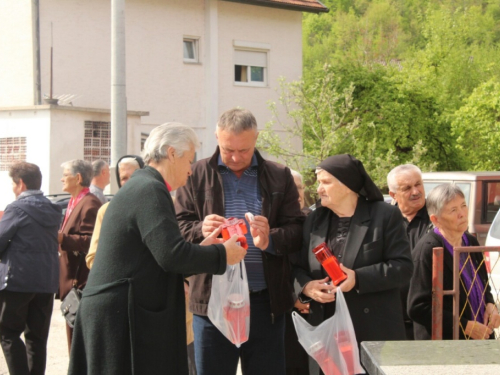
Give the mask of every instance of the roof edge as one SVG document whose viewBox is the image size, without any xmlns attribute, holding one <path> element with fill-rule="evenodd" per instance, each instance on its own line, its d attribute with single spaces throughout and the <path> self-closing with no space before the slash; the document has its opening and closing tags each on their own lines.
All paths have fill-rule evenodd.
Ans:
<svg viewBox="0 0 500 375">
<path fill-rule="evenodd" d="M 323 7 L 316 7 L 304 5 L 299 5 L 287 4 L 272 2 L 272 0 L 222 0 L 222 1 L 239 3 L 249 5 L 254 5 L 275 8 L 312 13 L 324 13 L 329 12 L 329 8 L 327 8 L 321 1 L 316 1 Z"/>
</svg>

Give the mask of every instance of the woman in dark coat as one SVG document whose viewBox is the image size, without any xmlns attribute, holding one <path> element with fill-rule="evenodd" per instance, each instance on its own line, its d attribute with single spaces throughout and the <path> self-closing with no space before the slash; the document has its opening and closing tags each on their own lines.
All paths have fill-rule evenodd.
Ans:
<svg viewBox="0 0 500 375">
<path fill-rule="evenodd" d="M 444 247 L 443 290 L 453 290 L 453 247 L 462 246 L 479 246 L 477 239 L 466 231 L 468 224 L 468 210 L 463 193 L 459 187 L 453 184 L 444 184 L 436 187 L 429 194 L 426 201 L 428 213 L 435 228 L 418 241 L 413 253 L 413 258 L 415 270 L 410 285 L 408 300 L 408 312 L 410 317 L 414 322 L 414 332 L 416 340 L 430 340 L 432 336 L 432 269 L 433 247 Z M 464 259 L 461 259 L 461 272 L 459 307 L 460 316 L 459 339 L 479 339 L 494 338 L 493 329 L 500 327 L 500 316 L 494 302 L 488 282 L 488 277 L 482 253 L 470 253 L 470 260 L 464 262 L 467 258 L 467 253 L 463 253 Z M 443 339 L 453 339 L 453 301 L 452 296 L 443 296 Z"/>
<path fill-rule="evenodd" d="M 58 239 L 60 245 L 59 252 L 60 258 L 59 296 L 62 301 L 74 285 L 83 290 L 86 284 L 89 272 L 85 262 L 85 256 L 88 252 L 98 210 L 102 205 L 99 199 L 89 192 L 89 188 L 93 175 L 92 164 L 87 161 L 76 159 L 62 164 L 63 170 L 63 176 L 61 180 L 63 184 L 63 191 L 68 192 L 71 196 L 59 234 Z M 68 344 L 68 350 L 71 351 L 73 328 L 66 324 L 66 328 Z"/>
<path fill-rule="evenodd" d="M 347 278 L 339 287 L 343 291 L 353 324 L 358 343 L 364 341 L 405 340 L 405 330 L 399 292 L 399 288 L 409 281 L 412 273 L 412 265 L 409 244 L 403 227 L 401 213 L 397 208 L 383 202 L 383 196 L 365 171 L 361 162 L 350 155 L 337 155 L 328 158 L 320 164 L 316 172 L 319 185 L 318 191 L 321 201 L 316 210 L 307 217 L 303 234 L 304 241 L 300 262 L 293 269 L 295 291 L 302 303 L 310 302 L 309 323 L 316 326 L 335 313 L 335 285 L 325 285 L 329 278 L 311 250 L 325 241 L 342 264 L 341 268 L 347 274 Z M 310 360 L 311 374 L 318 374 L 320 370 L 316 363 Z"/>
<path fill-rule="evenodd" d="M 244 258 L 245 250 L 236 244 L 237 235 L 222 245 L 216 238 L 219 233 L 215 232 L 200 245 L 195 245 L 185 242 L 179 231 L 172 199 L 169 192 L 185 184 L 190 173 L 198 141 L 195 132 L 188 126 L 173 123 L 161 125 L 153 130 L 145 143 L 144 160 L 148 166 L 143 170 L 137 170 L 127 184 L 121 188 L 110 203 L 103 221 L 95 262 L 82 298 L 76 321 L 68 374 L 144 375 L 165 374 L 188 375 L 186 340 L 184 282 L 182 274 L 205 273 L 224 274 L 227 264 L 235 264 Z"/>
</svg>

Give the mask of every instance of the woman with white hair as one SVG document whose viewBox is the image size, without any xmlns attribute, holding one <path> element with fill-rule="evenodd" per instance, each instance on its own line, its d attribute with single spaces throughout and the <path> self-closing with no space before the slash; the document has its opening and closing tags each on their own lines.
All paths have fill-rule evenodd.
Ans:
<svg viewBox="0 0 500 375">
<path fill-rule="evenodd" d="M 420 239 L 413 251 L 414 273 L 411 280 L 408 301 L 408 314 L 414 322 L 414 333 L 417 340 L 430 340 L 432 335 L 432 269 L 433 247 L 444 247 L 443 290 L 453 290 L 453 247 L 470 246 L 479 246 L 477 239 L 466 231 L 468 226 L 468 208 L 466 204 L 464 194 L 456 184 L 443 184 L 434 188 L 427 196 L 427 208 L 430 218 L 435 228 Z M 488 284 L 488 277 L 482 253 L 471 253 L 469 258 L 466 253 L 462 253 L 460 260 L 460 291 L 459 302 L 460 320 L 459 339 L 483 339 L 494 338 L 493 329 L 500 327 L 500 317 Z M 443 339 L 453 339 L 453 299 L 448 295 L 443 297 L 443 307 L 442 318 L 443 330 L 442 335 Z"/>
<path fill-rule="evenodd" d="M 198 142 L 196 135 L 190 127 L 176 123 L 168 123 L 155 128 L 146 141 L 143 155 L 146 167 L 136 171 L 127 183 L 118 192 L 110 203 L 103 221 L 96 259 L 80 304 L 75 326 L 75 331 L 68 374 L 175 374 L 184 375 L 188 373 L 186 341 L 184 287 L 183 274 L 209 273 L 224 274 L 227 264 L 236 264 L 244 258 L 245 250 L 236 243 L 237 235 L 223 244 L 217 238 L 220 228 L 199 245 L 186 242 L 180 233 L 170 192 L 184 185 L 191 173 L 191 167 Z"/>
<path fill-rule="evenodd" d="M 92 163 L 78 159 L 62 163 L 63 175 L 61 181 L 63 185 L 62 190 L 70 194 L 71 196 L 60 231 L 58 235 L 60 268 L 59 287 L 59 297 L 63 301 L 74 285 L 82 290 L 86 284 L 89 271 L 85 264 L 85 256 L 89 249 L 92 234 L 94 230 L 97 213 L 101 205 L 101 201 L 94 195 L 89 190 L 93 174 Z M 68 349 L 71 350 L 73 328 L 66 324 Z"/>
</svg>

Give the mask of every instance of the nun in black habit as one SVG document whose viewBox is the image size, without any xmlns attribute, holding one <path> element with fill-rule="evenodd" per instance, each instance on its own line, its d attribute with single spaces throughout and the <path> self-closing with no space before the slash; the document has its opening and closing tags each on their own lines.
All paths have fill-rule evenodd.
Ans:
<svg viewBox="0 0 500 375">
<path fill-rule="evenodd" d="M 303 303 L 310 303 L 309 323 L 316 326 L 335 314 L 335 286 L 324 284 L 330 280 L 311 250 L 324 241 L 338 259 L 348 278 L 339 285 L 344 295 L 352 320 L 358 344 L 365 341 L 405 340 L 405 330 L 399 292 L 400 287 L 408 283 L 412 275 L 413 267 L 409 244 L 404 228 L 401 214 L 397 207 L 386 204 L 380 191 L 366 172 L 361 162 L 349 154 L 330 156 L 319 164 L 316 171 L 318 186 L 317 190 L 320 200 L 315 211 L 309 215 L 304 226 L 303 243 L 300 259 L 293 269 L 294 286 L 296 294 Z M 320 369 L 311 359 L 311 374 L 318 374 Z"/>
</svg>

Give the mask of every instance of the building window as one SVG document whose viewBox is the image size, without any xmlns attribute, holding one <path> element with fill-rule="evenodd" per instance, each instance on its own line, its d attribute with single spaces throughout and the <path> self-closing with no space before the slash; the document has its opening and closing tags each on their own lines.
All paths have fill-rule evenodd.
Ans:
<svg viewBox="0 0 500 375">
<path fill-rule="evenodd" d="M 267 65 L 268 55 L 266 51 L 245 50 L 239 49 L 235 49 L 235 77 L 234 79 L 236 84 L 255 86 L 267 86 Z"/>
<path fill-rule="evenodd" d="M 14 163 L 20 161 L 26 161 L 26 137 L 8 137 L 6 138 L 0 138 L 0 171 L 8 171 L 10 166 Z"/>
<path fill-rule="evenodd" d="M 199 61 L 199 51 L 198 49 L 199 45 L 199 41 L 197 38 L 189 37 L 184 37 L 183 42 L 183 52 L 184 62 L 189 63 L 198 63 Z"/>
<path fill-rule="evenodd" d="M 109 165 L 111 161 L 111 122 L 89 121 L 85 121 L 84 126 L 84 160 L 87 160 L 91 162 L 100 159 L 105 160 Z"/>
<path fill-rule="evenodd" d="M 142 151 L 144 150 L 144 146 L 147 139 L 149 135 L 148 133 L 141 133 L 141 143 L 140 150 Z"/>
</svg>

